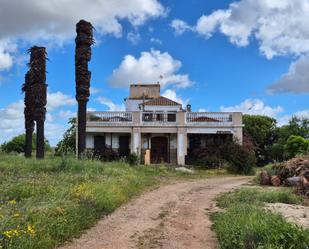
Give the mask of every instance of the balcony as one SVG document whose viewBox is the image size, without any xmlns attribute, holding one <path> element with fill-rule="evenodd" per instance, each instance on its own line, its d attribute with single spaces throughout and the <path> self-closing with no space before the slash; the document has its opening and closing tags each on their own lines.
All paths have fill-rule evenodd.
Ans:
<svg viewBox="0 0 309 249">
<path fill-rule="evenodd" d="M 230 126 L 233 122 L 233 113 L 213 112 L 190 112 L 186 113 L 186 123 L 189 125 L 193 124 L 198 125 L 221 125 L 230 124 Z"/>
<path fill-rule="evenodd" d="M 132 122 L 132 113 L 130 112 L 88 112 L 87 115 L 87 122 L 114 123 L 128 123 Z"/>
<path fill-rule="evenodd" d="M 174 112 L 169 113 L 163 112 L 143 112 L 142 115 L 142 122 L 147 123 L 175 123 L 176 121 L 176 113 Z"/>
<path fill-rule="evenodd" d="M 213 127 L 236 126 L 242 126 L 242 120 L 241 113 L 208 112 L 139 112 L 87 112 L 87 125 L 93 127 L 132 127 L 164 127 L 181 127 L 185 126 L 190 127 Z"/>
</svg>

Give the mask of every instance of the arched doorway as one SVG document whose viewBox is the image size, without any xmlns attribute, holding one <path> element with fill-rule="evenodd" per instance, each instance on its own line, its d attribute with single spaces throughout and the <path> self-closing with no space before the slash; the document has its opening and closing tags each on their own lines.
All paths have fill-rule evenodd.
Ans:
<svg viewBox="0 0 309 249">
<path fill-rule="evenodd" d="M 151 163 L 155 164 L 166 163 L 168 162 L 168 138 L 163 136 L 159 136 L 157 137 L 152 137 L 151 140 Z"/>
</svg>

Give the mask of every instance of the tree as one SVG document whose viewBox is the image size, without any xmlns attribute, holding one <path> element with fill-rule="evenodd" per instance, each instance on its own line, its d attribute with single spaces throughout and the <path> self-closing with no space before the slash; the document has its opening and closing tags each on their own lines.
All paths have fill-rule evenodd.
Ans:
<svg viewBox="0 0 309 249">
<path fill-rule="evenodd" d="M 256 115 L 243 115 L 244 131 L 244 135 L 250 137 L 254 145 L 254 149 L 258 164 L 263 164 L 267 162 L 271 159 L 268 147 L 273 144 L 276 138 L 276 125 L 277 123 L 275 119 L 266 116 Z"/>
<path fill-rule="evenodd" d="M 307 152 L 309 148 L 309 141 L 304 139 L 303 137 L 294 135 L 291 135 L 288 139 L 285 146 L 285 149 L 289 155 L 290 158 L 294 157 L 298 154 L 302 154 Z"/>
<path fill-rule="evenodd" d="M 32 149 L 31 151 L 32 135 L 34 128 L 34 123 L 36 120 L 37 142 L 36 148 L 37 146 L 36 158 L 44 158 L 45 145 L 44 130 L 44 125 L 46 112 L 47 96 L 46 71 L 46 51 L 45 47 L 40 47 L 34 46 L 29 50 L 30 54 L 30 61 L 29 66 L 30 68 L 26 74 L 24 83 L 22 89 L 25 93 L 25 97 L 24 101 L 25 105 L 24 113 L 25 117 L 25 128 L 26 132 L 25 151 L 25 157 L 31 157 Z"/>
<path fill-rule="evenodd" d="M 55 151 L 57 156 L 58 155 L 59 155 L 71 153 L 75 153 L 76 151 L 76 118 L 71 118 L 68 123 L 70 126 L 70 128 L 64 133 L 63 138 L 57 145 Z"/>
<path fill-rule="evenodd" d="M 25 134 L 21 134 L 11 139 L 10 141 L 3 144 L 2 143 L 1 150 L 8 153 L 14 152 L 19 153 L 24 153 L 25 151 L 25 144 L 26 136 Z M 36 150 L 36 136 L 33 136 L 32 139 L 32 150 Z M 45 139 L 45 148 L 48 150 L 52 149 L 51 148 L 49 144 L 48 140 Z"/>
<path fill-rule="evenodd" d="M 79 159 L 84 152 L 86 147 L 86 117 L 87 103 L 89 99 L 90 93 L 90 85 L 91 73 L 88 69 L 88 63 L 91 59 L 91 46 L 94 42 L 93 37 L 93 26 L 88 22 L 84 20 L 81 20 L 77 23 L 76 28 L 77 36 L 75 40 L 76 41 L 75 60 L 75 67 L 76 89 L 76 99 L 78 103 L 78 153 Z"/>
</svg>

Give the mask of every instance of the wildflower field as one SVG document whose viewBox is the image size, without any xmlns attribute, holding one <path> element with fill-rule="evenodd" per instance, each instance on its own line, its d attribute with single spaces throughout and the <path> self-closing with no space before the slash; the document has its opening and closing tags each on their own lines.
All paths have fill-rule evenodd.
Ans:
<svg viewBox="0 0 309 249">
<path fill-rule="evenodd" d="M 103 163 L 99 161 L 78 161 L 72 158 L 63 159 L 59 158 L 51 158 L 39 161 L 32 159 L 25 159 L 19 156 L 0 154 L 0 249 L 6 249 L 10 248 L 37 249 L 53 248 L 62 243 L 81 234 L 81 232 L 94 224 L 96 220 L 106 214 L 111 212 L 134 196 L 142 192 L 145 188 L 153 186 L 165 179 L 169 179 L 173 177 L 183 177 L 183 173 L 178 173 L 174 170 L 166 167 L 145 167 L 141 166 L 131 167 L 124 163 L 119 162 L 111 163 Z"/>
</svg>

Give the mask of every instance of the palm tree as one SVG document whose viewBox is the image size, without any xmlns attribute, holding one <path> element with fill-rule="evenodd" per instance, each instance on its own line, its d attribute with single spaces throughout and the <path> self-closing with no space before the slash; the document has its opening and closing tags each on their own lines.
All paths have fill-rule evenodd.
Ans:
<svg viewBox="0 0 309 249">
<path fill-rule="evenodd" d="M 90 93 L 90 85 L 91 73 L 88 69 L 88 63 L 91 59 L 91 46 L 94 42 L 93 37 L 93 27 L 91 23 L 84 20 L 82 20 L 77 23 L 76 28 L 77 36 L 75 40 L 76 44 L 75 59 L 75 67 L 76 89 L 76 99 L 78 103 L 78 157 L 80 158 L 85 150 L 86 136 L 86 117 L 87 103 L 89 99 Z"/>
</svg>

